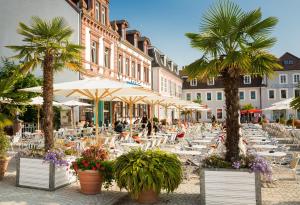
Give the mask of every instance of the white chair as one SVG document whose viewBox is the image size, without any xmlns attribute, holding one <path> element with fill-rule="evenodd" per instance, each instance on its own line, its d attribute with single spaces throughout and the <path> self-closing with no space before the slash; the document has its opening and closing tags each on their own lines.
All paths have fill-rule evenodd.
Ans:
<svg viewBox="0 0 300 205">
<path fill-rule="evenodd" d="M 13 148 L 13 146 L 18 146 L 20 150 L 21 144 L 22 146 L 21 141 L 21 135 L 22 137 L 21 133 L 16 133 L 16 135 L 14 135 L 12 141 L 10 145 L 11 146 L 11 150 L 14 151 Z"/>
</svg>

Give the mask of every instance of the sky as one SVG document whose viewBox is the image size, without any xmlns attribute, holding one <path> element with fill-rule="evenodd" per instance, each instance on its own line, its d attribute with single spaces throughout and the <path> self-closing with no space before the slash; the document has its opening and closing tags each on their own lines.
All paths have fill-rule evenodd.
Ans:
<svg viewBox="0 0 300 205">
<path fill-rule="evenodd" d="M 190 47 L 189 40 L 185 37 L 185 33 L 190 32 L 199 33 L 199 26 L 203 15 L 210 6 L 217 2 L 216 0 L 110 0 L 110 16 L 111 20 L 122 19 L 126 19 L 129 23 L 131 29 L 135 29 L 140 31 L 142 35 L 146 36 L 151 39 L 151 44 L 159 49 L 180 66 L 186 65 L 201 57 L 201 53 L 196 49 Z M 300 57 L 300 4 L 300 0 L 232 0 L 241 6 L 244 10 L 248 11 L 257 8 L 261 8 L 263 17 L 275 16 L 280 20 L 273 32 L 272 35 L 277 38 L 277 44 L 269 50 L 278 57 L 288 52 Z"/>
</svg>

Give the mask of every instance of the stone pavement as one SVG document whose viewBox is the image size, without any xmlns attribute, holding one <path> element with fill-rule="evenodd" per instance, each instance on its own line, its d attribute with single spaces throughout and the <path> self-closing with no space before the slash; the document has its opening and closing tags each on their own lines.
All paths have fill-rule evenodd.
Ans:
<svg viewBox="0 0 300 205">
<path fill-rule="evenodd" d="M 132 201 L 127 195 L 126 191 L 124 189 L 121 193 L 119 189 L 115 184 L 109 191 L 103 190 L 101 194 L 90 196 L 84 195 L 79 192 L 79 184 L 75 183 L 69 186 L 65 187 L 53 192 L 24 188 L 15 187 L 15 165 L 12 161 L 10 164 L 8 172 L 2 182 L 0 182 L 0 205 L 99 205 L 137 205 L 138 203 Z M 275 175 L 279 180 L 271 187 L 262 188 L 263 205 L 300 205 L 300 184 L 296 183 L 291 174 L 286 170 L 281 170 L 284 174 L 277 172 L 280 170 L 275 170 Z M 190 179 L 184 181 L 174 193 L 170 194 L 163 193 L 160 197 L 160 201 L 155 205 L 200 205 L 200 186 L 198 177 L 195 176 Z M 300 181 L 300 175 L 299 177 L 299 183 Z"/>
</svg>

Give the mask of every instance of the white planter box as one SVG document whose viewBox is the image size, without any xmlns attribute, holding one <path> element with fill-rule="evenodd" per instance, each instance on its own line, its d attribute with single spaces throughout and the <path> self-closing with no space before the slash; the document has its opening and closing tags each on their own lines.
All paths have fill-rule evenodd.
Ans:
<svg viewBox="0 0 300 205">
<path fill-rule="evenodd" d="M 74 174 L 73 170 L 70 170 L 70 167 L 64 166 L 56 166 L 52 163 L 46 162 L 42 159 L 21 157 L 17 159 L 17 166 L 16 185 L 20 187 L 24 187 L 41 189 L 48 190 L 52 191 L 64 186 L 68 185 L 76 181 L 76 177 Z M 74 160 L 68 159 L 69 163 Z"/>
<path fill-rule="evenodd" d="M 261 189 L 260 178 L 259 174 L 251 173 L 247 170 L 220 169 L 202 169 L 200 175 L 200 185 L 201 205 L 261 205 Z"/>
</svg>

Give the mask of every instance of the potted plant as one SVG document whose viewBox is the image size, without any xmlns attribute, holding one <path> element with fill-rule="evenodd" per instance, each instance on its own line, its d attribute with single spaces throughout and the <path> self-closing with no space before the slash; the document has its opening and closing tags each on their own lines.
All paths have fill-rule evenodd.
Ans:
<svg viewBox="0 0 300 205">
<path fill-rule="evenodd" d="M 67 158 L 62 150 L 51 150 L 45 153 L 43 150 L 27 150 L 18 153 L 17 164 L 16 185 L 20 187 L 24 187 L 40 189 L 46 190 L 53 191 L 59 188 L 70 184 L 76 181 L 73 171 L 69 169 L 71 164 L 72 158 Z"/>
<path fill-rule="evenodd" d="M 200 173 L 200 188 L 201 204 L 207 204 L 212 203 L 217 204 L 225 202 L 229 204 L 256 204 L 260 205 L 262 203 L 261 198 L 261 175 L 268 181 L 272 181 L 272 171 L 271 167 L 267 161 L 261 157 L 252 155 L 242 156 L 237 160 L 231 163 L 225 160 L 225 158 L 217 155 L 211 155 L 204 159 Z"/>
<path fill-rule="evenodd" d="M 7 156 L 7 151 L 10 145 L 10 143 L 9 139 L 6 135 L 2 127 L 0 127 L 0 181 L 2 180 L 7 169 L 8 164 L 9 160 L 9 158 Z"/>
<path fill-rule="evenodd" d="M 127 153 L 122 155 L 117 158 L 114 164 L 114 172 L 115 180 L 120 188 L 125 188 L 129 192 L 131 197 L 141 203 L 153 203 L 158 201 L 158 196 L 161 190 L 165 190 L 169 193 L 174 191 L 178 187 L 182 180 L 182 170 L 181 163 L 177 156 L 173 154 L 170 154 L 160 150 L 151 150 L 143 151 L 140 149 L 134 149 Z"/>
<path fill-rule="evenodd" d="M 72 164 L 72 169 L 74 169 L 79 179 L 82 193 L 91 195 L 96 194 L 101 192 L 102 183 L 105 183 L 103 187 L 108 188 L 111 183 L 113 179 L 113 162 L 108 160 L 108 152 L 104 148 L 93 146 L 83 151 L 80 158 L 77 158 Z"/>
</svg>

